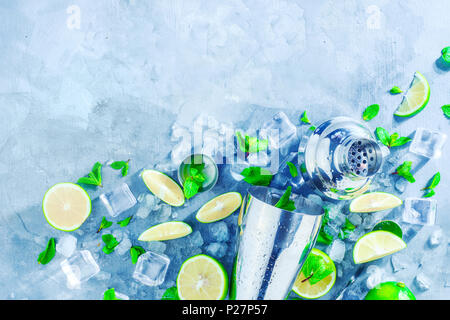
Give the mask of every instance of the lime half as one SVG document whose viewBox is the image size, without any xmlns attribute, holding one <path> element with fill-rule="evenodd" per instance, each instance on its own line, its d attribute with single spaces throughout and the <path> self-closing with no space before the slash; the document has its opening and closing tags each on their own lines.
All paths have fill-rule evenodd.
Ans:
<svg viewBox="0 0 450 320">
<path fill-rule="evenodd" d="M 242 201 L 242 197 L 240 193 L 236 192 L 229 192 L 218 196 L 209 201 L 200 208 L 196 215 L 196 219 L 200 222 L 205 223 L 209 223 L 217 221 L 225 218 L 229 216 L 241 206 Z"/>
<path fill-rule="evenodd" d="M 396 235 L 401 238 L 402 238 L 403 233 L 401 228 L 396 222 L 388 220 L 384 220 L 386 221 L 381 221 L 374 226 L 373 231 L 376 231 L 381 230 L 390 232 Z"/>
<path fill-rule="evenodd" d="M 181 300 L 224 300 L 228 291 L 228 277 L 224 268 L 220 262 L 213 258 L 203 254 L 199 254 L 188 259 L 183 263 L 177 277 L 177 286 L 178 294 Z"/>
<path fill-rule="evenodd" d="M 354 263 L 357 264 L 364 263 L 375 260 L 394 253 L 406 248 L 406 243 L 399 237 L 392 233 L 387 231 L 383 231 L 379 230 L 370 232 L 364 235 L 355 243 L 353 251 L 353 255 Z"/>
<path fill-rule="evenodd" d="M 390 209 L 402 205 L 402 200 L 398 197 L 392 194 L 383 192 L 372 192 L 361 195 L 351 201 L 349 209 L 352 212 L 358 212 L 362 213 L 371 212 L 375 212 Z"/>
<path fill-rule="evenodd" d="M 313 248 L 297 277 L 294 283 L 292 290 L 301 297 L 308 299 L 315 299 L 324 295 L 330 291 L 334 284 L 336 279 L 336 268 L 334 263 L 327 254 L 317 249 Z M 318 281 L 311 281 L 315 273 L 322 272 L 324 270 L 328 270 L 325 277 Z M 309 272 L 307 277 L 304 272 Z"/>
<path fill-rule="evenodd" d="M 49 189 L 44 196 L 42 206 L 44 215 L 49 224 L 55 228 L 64 231 L 72 231 L 77 229 L 81 226 L 91 213 L 91 201 L 89 196 L 85 190 L 77 184 L 69 183 L 58 183 Z"/>
<path fill-rule="evenodd" d="M 367 300 L 416 300 L 414 294 L 408 289 L 404 283 L 400 282 L 389 281 L 389 282 L 380 283 L 370 290 L 364 299 Z"/>
<path fill-rule="evenodd" d="M 166 203 L 172 206 L 181 206 L 184 204 L 185 200 L 184 194 L 180 186 L 171 178 L 165 174 L 158 171 L 152 170 L 144 170 L 141 175 L 144 182 L 147 187 L 155 196 L 159 198 Z"/>
<path fill-rule="evenodd" d="M 183 237 L 188 235 L 192 232 L 192 228 L 187 223 L 180 221 L 170 221 L 153 226 L 149 228 L 145 231 L 139 236 L 138 240 L 143 241 L 161 241 L 174 239 Z"/>
<path fill-rule="evenodd" d="M 430 87 L 425 77 L 420 73 L 416 72 L 409 88 L 407 92 L 404 96 L 402 101 L 395 112 L 394 115 L 401 117 L 409 117 L 414 115 L 418 113 L 425 108 L 429 100 L 430 94 Z"/>
</svg>

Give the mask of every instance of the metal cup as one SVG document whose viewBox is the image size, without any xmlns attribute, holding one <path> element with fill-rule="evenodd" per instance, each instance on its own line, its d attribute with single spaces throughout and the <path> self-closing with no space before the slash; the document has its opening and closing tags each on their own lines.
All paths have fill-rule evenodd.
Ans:
<svg viewBox="0 0 450 320">
<path fill-rule="evenodd" d="M 290 291 L 298 273 L 314 245 L 322 221 L 323 211 L 322 207 L 303 197 L 294 194 L 290 197 L 295 203 L 297 210 L 290 212 L 274 206 L 284 192 L 279 190 L 265 187 L 251 187 L 242 205 L 238 220 L 239 230 L 238 250 L 234 266 L 230 298 L 238 300 L 284 300 Z"/>
</svg>

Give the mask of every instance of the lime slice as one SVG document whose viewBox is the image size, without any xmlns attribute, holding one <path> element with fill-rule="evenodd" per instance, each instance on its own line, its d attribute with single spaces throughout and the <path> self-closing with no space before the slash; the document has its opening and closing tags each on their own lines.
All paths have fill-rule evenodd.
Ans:
<svg viewBox="0 0 450 320">
<path fill-rule="evenodd" d="M 224 300 L 227 294 L 228 288 L 228 276 L 222 264 L 215 259 L 209 256 L 203 254 L 199 254 L 188 259 L 183 263 L 177 277 L 177 287 L 179 296 L 181 300 Z"/>
<path fill-rule="evenodd" d="M 371 261 L 375 260 L 394 253 L 403 249 L 407 246 L 405 242 L 399 237 L 392 233 L 387 231 L 383 231 L 379 230 L 370 232 L 362 236 L 355 244 L 353 251 L 353 257 L 355 264 L 365 263 Z"/>
<path fill-rule="evenodd" d="M 349 209 L 352 212 L 359 212 L 363 213 L 368 212 L 373 212 L 391 209 L 398 206 L 402 205 L 402 200 L 398 197 L 392 194 L 383 192 L 372 192 L 361 195 L 351 201 Z"/>
<path fill-rule="evenodd" d="M 396 235 L 401 238 L 402 238 L 402 234 L 403 235 L 401 227 L 395 222 L 394 221 L 386 220 L 387 221 L 382 221 L 376 224 L 373 229 L 372 231 L 376 231 L 381 230 L 390 232 Z"/>
<path fill-rule="evenodd" d="M 389 282 L 380 283 L 370 290 L 364 299 L 367 300 L 416 300 L 415 295 L 409 290 L 404 283 L 400 282 L 389 281 Z"/>
<path fill-rule="evenodd" d="M 336 268 L 334 263 L 329 256 L 325 253 L 317 249 L 313 248 L 311 252 L 308 257 L 307 261 L 312 258 L 319 257 L 321 258 L 321 263 L 320 268 L 325 268 L 333 269 L 331 273 L 316 283 L 312 284 L 308 279 L 307 281 L 304 272 L 306 262 L 297 276 L 292 289 L 295 293 L 304 298 L 309 299 L 315 299 L 320 297 L 328 293 L 333 286 L 335 282 L 336 278 Z"/>
<path fill-rule="evenodd" d="M 420 112 L 427 104 L 429 100 L 430 94 L 430 88 L 428 83 L 425 77 L 420 73 L 416 72 L 409 88 L 407 92 L 404 96 L 402 101 L 395 112 L 394 115 L 401 117 L 409 117 L 414 115 Z"/>
<path fill-rule="evenodd" d="M 172 206 L 183 206 L 185 199 L 184 194 L 180 186 L 171 178 L 165 174 L 158 171 L 152 170 L 144 170 L 141 175 L 144 182 L 148 188 L 155 196 L 159 198 L 166 203 Z"/>
<path fill-rule="evenodd" d="M 236 192 L 229 192 L 218 196 L 209 201 L 200 208 L 196 215 L 196 219 L 200 222 L 205 223 L 209 223 L 217 221 L 225 218 L 229 216 L 241 206 L 242 201 L 242 197 L 240 193 Z"/>
<path fill-rule="evenodd" d="M 77 229 L 81 226 L 91 213 L 91 201 L 89 196 L 85 190 L 77 184 L 69 183 L 58 183 L 49 189 L 44 196 L 42 206 L 44 215 L 48 223 L 55 228 L 64 231 L 72 231 Z"/>
<path fill-rule="evenodd" d="M 139 236 L 138 240 L 143 241 L 159 241 L 175 239 L 189 235 L 192 232 L 192 228 L 187 223 L 180 221 L 170 221 L 153 226 L 149 228 L 145 231 Z"/>
</svg>

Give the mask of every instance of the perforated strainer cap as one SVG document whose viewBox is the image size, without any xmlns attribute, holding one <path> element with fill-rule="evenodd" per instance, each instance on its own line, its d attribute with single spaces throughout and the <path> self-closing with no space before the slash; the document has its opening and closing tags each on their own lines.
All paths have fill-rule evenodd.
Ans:
<svg viewBox="0 0 450 320">
<path fill-rule="evenodd" d="M 357 139 L 352 141 L 349 145 L 347 156 L 347 167 L 352 175 L 364 177 L 371 176 L 377 172 L 381 165 L 382 161 L 382 153 L 380 148 L 377 143 L 371 140 L 365 139 Z"/>
</svg>

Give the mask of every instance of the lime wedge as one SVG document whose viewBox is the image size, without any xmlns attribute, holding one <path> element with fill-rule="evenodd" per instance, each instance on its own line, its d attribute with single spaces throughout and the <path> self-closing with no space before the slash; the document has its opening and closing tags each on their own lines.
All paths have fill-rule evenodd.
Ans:
<svg viewBox="0 0 450 320">
<path fill-rule="evenodd" d="M 375 225 L 372 231 L 376 231 L 381 230 L 390 232 L 396 235 L 401 238 L 402 238 L 403 233 L 401 228 L 396 222 L 388 220 L 384 220 L 386 221 L 381 221 Z"/>
<path fill-rule="evenodd" d="M 375 260 L 394 253 L 403 249 L 406 248 L 406 244 L 401 238 L 390 232 L 381 230 L 379 231 L 373 231 L 366 234 L 359 238 L 354 247 L 353 251 L 353 255 L 354 263 L 357 264 L 364 263 Z"/>
<path fill-rule="evenodd" d="M 292 289 L 295 293 L 304 298 L 309 299 L 315 299 L 320 297 L 324 295 L 330 291 L 334 284 L 336 279 L 336 268 L 334 263 L 329 256 L 325 253 L 317 249 L 313 248 L 311 252 L 308 257 L 307 261 L 312 258 L 320 258 L 321 264 L 317 264 L 317 268 L 328 268 L 333 271 L 328 275 L 316 283 L 312 284 L 306 277 L 304 273 L 306 262 L 297 276 Z"/>
<path fill-rule="evenodd" d="M 64 231 L 72 231 L 77 229 L 81 226 L 91 213 L 91 201 L 89 196 L 85 190 L 77 184 L 69 183 L 58 183 L 49 189 L 44 196 L 42 206 L 44 215 L 48 223 L 55 228 Z"/>
<path fill-rule="evenodd" d="M 209 201 L 200 208 L 196 215 L 196 219 L 200 222 L 205 223 L 209 223 L 217 221 L 225 218 L 229 216 L 241 206 L 242 201 L 242 197 L 240 193 L 236 192 L 229 192 L 218 196 Z"/>
<path fill-rule="evenodd" d="M 389 282 L 384 282 L 377 285 L 372 289 L 368 292 L 364 299 L 365 300 L 416 300 L 415 296 L 405 284 L 401 282 L 387 281 Z"/>
<path fill-rule="evenodd" d="M 360 212 L 360 213 L 380 211 L 390 209 L 402 205 L 402 200 L 398 197 L 392 194 L 383 192 L 372 192 L 361 195 L 351 201 L 349 209 L 352 212 Z"/>
<path fill-rule="evenodd" d="M 430 94 L 430 87 L 425 77 L 420 73 L 416 72 L 410 86 L 408 90 L 404 96 L 402 101 L 395 112 L 394 115 L 401 117 L 409 117 L 414 115 L 420 112 L 427 104 L 429 100 Z"/>
<path fill-rule="evenodd" d="M 158 171 L 152 170 L 144 170 L 141 175 L 144 182 L 147 187 L 155 196 L 159 198 L 166 203 L 172 206 L 183 206 L 185 199 L 184 194 L 180 186 L 171 178 L 165 174 Z"/>
<path fill-rule="evenodd" d="M 224 300 L 227 294 L 228 288 L 228 277 L 224 268 L 220 262 L 213 258 L 204 254 L 200 254 L 190 258 L 183 262 L 177 277 L 177 284 L 178 294 L 181 300 Z"/>
<path fill-rule="evenodd" d="M 180 221 L 170 221 L 153 226 L 149 228 L 145 231 L 139 236 L 138 240 L 143 241 L 158 241 L 169 240 L 183 237 L 188 235 L 192 232 L 192 228 L 187 223 Z"/>
</svg>

